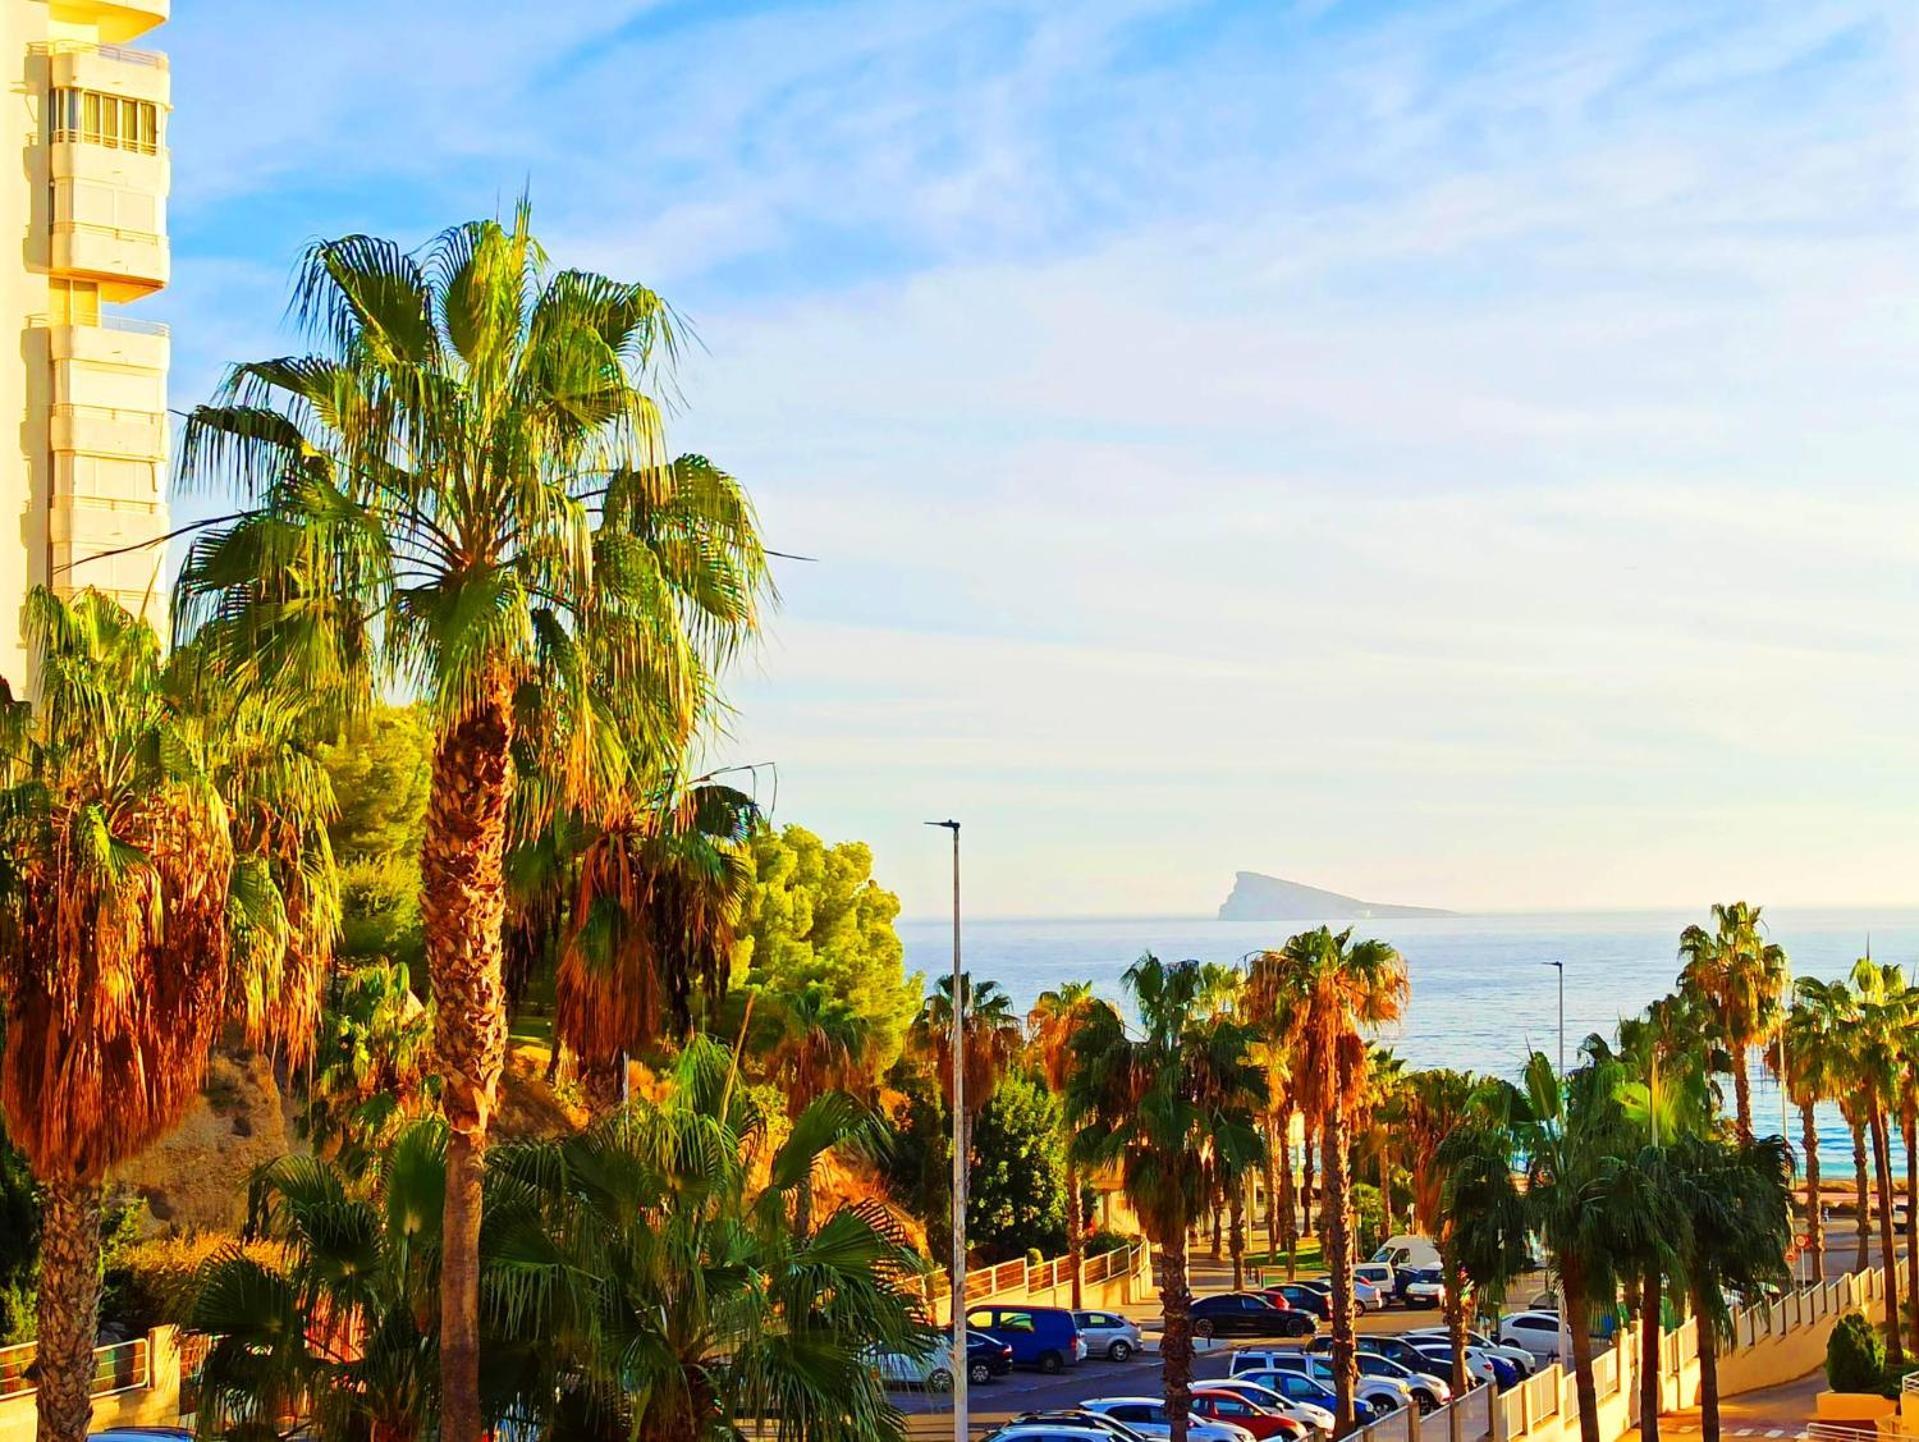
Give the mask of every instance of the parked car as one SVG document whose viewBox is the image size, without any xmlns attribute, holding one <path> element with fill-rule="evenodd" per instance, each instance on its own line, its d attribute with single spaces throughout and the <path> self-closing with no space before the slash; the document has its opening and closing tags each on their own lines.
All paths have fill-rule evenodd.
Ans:
<svg viewBox="0 0 1919 1442">
<path fill-rule="evenodd" d="M 922 1353 L 885 1352 L 874 1354 L 873 1364 L 882 1381 L 890 1385 L 919 1386 L 930 1392 L 943 1393 L 950 1391 L 953 1385 L 950 1349 L 943 1343 L 937 1343 Z M 1012 1348 L 988 1335 L 969 1329 L 967 1361 L 969 1382 L 983 1385 L 993 1378 L 1006 1375 L 1012 1370 Z"/>
<path fill-rule="evenodd" d="M 1383 1304 L 1383 1297 L 1378 1289 L 1355 1275 L 1352 1283 L 1356 1314 L 1362 1314 L 1369 1310 L 1378 1310 Z M 1333 1285 L 1328 1278 L 1308 1278 L 1291 1285 L 1306 1286 L 1327 1300 L 1329 1311 Z"/>
<path fill-rule="evenodd" d="M 1230 1391 L 1290 1419 L 1329 1439 L 1335 1427 L 1335 1414 L 1311 1401 L 1291 1399 L 1271 1388 L 1244 1375 L 1220 1380 L 1208 1380 L 1201 1384 L 1210 1389 Z"/>
<path fill-rule="evenodd" d="M 1361 1262 L 1354 1267 L 1354 1275 L 1357 1281 L 1362 1281 L 1379 1293 L 1382 1305 L 1394 1297 L 1395 1268 L 1389 1262 Z"/>
<path fill-rule="evenodd" d="M 1516 1384 L 1519 1379 L 1518 1368 L 1504 1358 L 1469 1345 L 1467 1349 L 1468 1368 L 1503 1392 Z M 1452 1356 L 1451 1343 L 1426 1335 L 1408 1337 L 1404 1339 L 1432 1363 L 1450 1368 Z"/>
<path fill-rule="evenodd" d="M 1423 1415 L 1450 1401 L 1451 1389 L 1449 1382 L 1429 1369 L 1416 1369 L 1373 1352 L 1361 1350 L 1356 1355 L 1357 1366 L 1362 1375 L 1388 1377 L 1401 1382 L 1411 1389 L 1413 1400 Z M 1316 1343 L 1314 1355 L 1322 1355 Z"/>
<path fill-rule="evenodd" d="M 1313 1316 L 1300 1310 L 1277 1308 L 1263 1295 L 1242 1292 L 1218 1294 L 1197 1299 L 1190 1305 L 1194 1335 L 1203 1338 L 1231 1335 L 1311 1337 L 1317 1329 Z"/>
<path fill-rule="evenodd" d="M 1308 1402 L 1336 1416 L 1337 1403 L 1332 1389 L 1314 1378 L 1297 1371 L 1268 1369 L 1242 1374 L 1234 1380 L 1248 1380 L 1269 1388 L 1290 1400 Z M 1379 1419 L 1379 1415 L 1373 1407 L 1361 1398 L 1356 1397 L 1353 1404 L 1356 1423 L 1363 1426 Z"/>
<path fill-rule="evenodd" d="M 1123 1423 L 1103 1414 L 1080 1408 L 1067 1407 L 1022 1413 L 1013 1419 L 1015 1425 L 1042 1424 L 1070 1427 L 1090 1427 L 1112 1442 L 1148 1442 L 1142 1435 Z"/>
<path fill-rule="evenodd" d="M 1330 1305 L 1327 1296 L 1302 1283 L 1281 1283 L 1263 1290 L 1262 1295 L 1273 1301 L 1276 1296 L 1284 1300 L 1289 1309 L 1305 1311 L 1320 1321 L 1330 1320 Z"/>
<path fill-rule="evenodd" d="M 1123 1423 L 1147 1439 L 1170 1437 L 1170 1415 L 1162 1399 L 1153 1397 L 1113 1397 L 1090 1399 L 1082 1404 L 1084 1409 L 1101 1413 Z M 1189 1415 L 1187 1434 L 1191 1442 L 1258 1442 L 1250 1431 L 1233 1423 L 1214 1421 Z"/>
<path fill-rule="evenodd" d="M 1035 1422 L 1021 1421 L 1009 1422 L 988 1435 L 986 1442 L 1113 1442 L 1114 1435 L 1088 1422 L 1073 1420 L 1044 1420 Z"/>
<path fill-rule="evenodd" d="M 1365 1374 L 1363 1368 L 1355 1388 L 1355 1396 L 1363 1400 L 1381 1416 L 1390 1415 L 1413 1403 L 1412 1391 L 1408 1385 L 1389 1377 Z M 1269 1370 L 1282 1373 L 1290 1372 L 1308 1376 L 1330 1390 L 1334 1384 L 1331 1358 L 1324 1354 L 1301 1351 L 1272 1352 Z"/>
<path fill-rule="evenodd" d="M 1560 1318 L 1556 1311 L 1536 1310 L 1508 1315 L 1500 1321 L 1499 1338 L 1505 1344 L 1523 1349 L 1542 1362 L 1556 1361 L 1560 1354 Z"/>
<path fill-rule="evenodd" d="M 1010 1346 L 1015 1364 L 1036 1367 L 1044 1373 L 1055 1374 L 1086 1357 L 1086 1346 L 1069 1311 L 1061 1308 L 988 1304 L 970 1309 L 965 1316 L 969 1329 L 977 1329 Z"/>
<path fill-rule="evenodd" d="M 1409 1308 L 1437 1309 L 1443 1304 L 1445 1297 L 1445 1283 L 1442 1269 L 1435 1267 L 1403 1267 L 1396 1269 L 1395 1290 L 1399 1300 Z"/>
<path fill-rule="evenodd" d="M 1307 1427 L 1275 1410 L 1269 1409 L 1233 1391 L 1196 1384 L 1191 1393 L 1191 1415 L 1211 1421 L 1227 1422 L 1245 1429 L 1261 1442 L 1276 1439 L 1280 1442 L 1303 1442 L 1309 1431 Z"/>
<path fill-rule="evenodd" d="M 1408 1234 L 1389 1237 L 1375 1252 L 1370 1260 L 1376 1263 L 1387 1263 L 1397 1268 L 1406 1266 L 1438 1268 L 1442 1263 L 1436 1246 L 1430 1238 Z"/>
<path fill-rule="evenodd" d="M 1420 1345 L 1411 1339 L 1379 1335 L 1364 1335 L 1357 1338 L 1358 1350 L 1372 1352 L 1398 1362 L 1414 1371 L 1438 1369 L 1441 1375 L 1450 1376 L 1452 1363 L 1449 1346 Z M 1483 1383 L 1497 1385 L 1498 1376 L 1489 1358 L 1469 1347 L 1467 1359 L 1469 1374 L 1476 1385 Z"/>
<path fill-rule="evenodd" d="M 1099 1311 L 1080 1311 L 1073 1313 L 1074 1321 L 1085 1344 L 1088 1356 L 1104 1356 L 1115 1362 L 1123 1362 L 1142 1349 L 1143 1341 L 1139 1326 L 1118 1313 Z"/>
<path fill-rule="evenodd" d="M 1476 1331 L 1468 1330 L 1464 1335 L 1469 1347 L 1477 1348 L 1496 1360 L 1504 1360 L 1512 1365 L 1522 1379 L 1529 1377 L 1536 1371 L 1539 1364 L 1538 1358 L 1527 1349 L 1502 1341 L 1495 1341 Z M 1451 1341 L 1449 1332 L 1443 1327 L 1416 1328 L 1403 1335 L 1418 1344 L 1427 1339 L 1437 1339 L 1450 1349 Z"/>
</svg>

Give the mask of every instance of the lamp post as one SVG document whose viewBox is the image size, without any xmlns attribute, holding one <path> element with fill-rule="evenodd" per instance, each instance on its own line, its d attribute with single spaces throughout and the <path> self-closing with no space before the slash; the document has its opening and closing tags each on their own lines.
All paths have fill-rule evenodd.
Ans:
<svg viewBox="0 0 1919 1442">
<path fill-rule="evenodd" d="M 1559 1106 L 1563 1109 L 1566 1103 L 1564 1092 L 1565 1064 L 1565 1022 L 1564 989 L 1565 965 L 1562 959 L 1540 963 L 1556 969 L 1558 988 L 1558 1026 L 1556 1083 L 1559 1091 Z M 1558 1327 L 1559 1363 L 1562 1373 L 1570 1367 L 1570 1354 L 1566 1299 L 1562 1272 L 1558 1287 Z"/>
<path fill-rule="evenodd" d="M 967 1158 L 965 1153 L 963 1055 L 965 997 L 963 993 L 960 894 L 960 822 L 950 819 L 925 824 L 950 830 L 952 839 L 953 929 L 951 1045 L 952 1091 L 952 1262 L 949 1274 L 952 1342 L 953 1432 L 955 1442 L 968 1442 L 968 1400 L 967 1331 L 965 1323 Z"/>
</svg>

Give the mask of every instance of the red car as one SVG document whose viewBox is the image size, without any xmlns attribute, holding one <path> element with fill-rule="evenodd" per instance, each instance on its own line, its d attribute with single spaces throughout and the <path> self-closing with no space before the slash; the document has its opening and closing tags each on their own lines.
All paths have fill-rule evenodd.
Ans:
<svg viewBox="0 0 1919 1442">
<path fill-rule="evenodd" d="M 1260 1442 L 1278 1438 L 1280 1442 L 1300 1442 L 1307 1437 L 1307 1429 L 1300 1423 L 1258 1405 L 1231 1391 L 1198 1387 L 1193 1390 L 1190 1410 L 1193 1416 L 1238 1426 L 1251 1433 Z"/>
<path fill-rule="evenodd" d="M 1258 1293 L 1279 1310 L 1292 1310 L 1292 1303 L 1281 1288 L 1277 1286 L 1258 1288 Z"/>
</svg>

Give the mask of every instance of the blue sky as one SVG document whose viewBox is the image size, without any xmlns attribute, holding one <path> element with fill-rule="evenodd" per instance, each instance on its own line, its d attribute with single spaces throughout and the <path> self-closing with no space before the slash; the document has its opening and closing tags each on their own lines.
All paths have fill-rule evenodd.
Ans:
<svg viewBox="0 0 1919 1442">
<path fill-rule="evenodd" d="M 779 817 L 868 841 L 913 914 L 941 906 L 942 842 L 922 818 L 964 818 L 973 905 L 993 914 L 1207 912 L 1243 866 L 1383 899 L 1475 908 L 1907 901 L 1919 876 L 1919 484 L 1919 22 L 1909 5 L 1817 0 L 1569 3 L 957 3 L 816 5 L 185 0 L 158 39 L 174 57 L 175 287 L 149 304 L 175 325 L 174 405 L 203 396 L 226 361 L 288 348 L 280 323 L 291 260 L 310 238 L 365 229 L 414 239 L 530 192 L 552 253 L 661 288 L 699 327 L 675 435 L 747 480 L 777 546 L 821 559 L 781 568 L 784 605 L 734 687 L 728 758 L 779 763 Z"/>
</svg>

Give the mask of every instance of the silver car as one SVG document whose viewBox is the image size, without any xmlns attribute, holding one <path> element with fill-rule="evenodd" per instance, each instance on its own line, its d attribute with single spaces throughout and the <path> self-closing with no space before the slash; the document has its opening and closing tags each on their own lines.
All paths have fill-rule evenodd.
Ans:
<svg viewBox="0 0 1919 1442">
<path fill-rule="evenodd" d="M 1124 1362 L 1143 1349 L 1142 1335 L 1139 1326 L 1120 1314 L 1106 1311 L 1087 1310 L 1073 1312 L 1074 1323 L 1086 1347 L 1086 1355 L 1090 1357 L 1105 1357 L 1115 1362 Z"/>
</svg>

